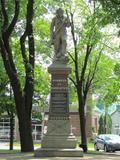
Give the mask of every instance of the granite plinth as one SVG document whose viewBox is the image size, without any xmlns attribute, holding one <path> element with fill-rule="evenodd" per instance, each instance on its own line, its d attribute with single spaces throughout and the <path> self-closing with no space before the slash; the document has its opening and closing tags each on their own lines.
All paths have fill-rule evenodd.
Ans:
<svg viewBox="0 0 120 160">
<path fill-rule="evenodd" d="M 38 157 L 83 157 L 83 152 L 79 149 L 53 149 L 43 148 L 39 148 L 41 149 L 37 149 L 35 152 L 35 155 L 33 156 Z"/>
<path fill-rule="evenodd" d="M 43 138 L 41 144 L 42 148 L 65 148 L 63 149 L 68 148 L 76 148 L 76 140 L 75 136 L 71 133 L 70 127 L 70 123 L 69 119 L 65 120 L 49 120 L 48 125 L 48 127 L 47 134 L 43 136 Z"/>
<path fill-rule="evenodd" d="M 48 72 L 52 74 L 57 74 L 61 75 L 62 74 L 67 75 L 71 73 L 71 68 L 66 64 L 52 63 L 54 64 L 51 64 L 48 68 Z"/>
</svg>

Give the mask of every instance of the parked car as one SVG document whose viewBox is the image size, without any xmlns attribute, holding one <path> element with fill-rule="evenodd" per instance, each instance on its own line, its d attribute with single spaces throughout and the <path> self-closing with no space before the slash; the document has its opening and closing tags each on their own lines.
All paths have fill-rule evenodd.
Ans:
<svg viewBox="0 0 120 160">
<path fill-rule="evenodd" d="M 103 150 L 106 152 L 113 151 L 111 152 L 119 151 L 120 149 L 120 136 L 112 134 L 102 134 L 98 135 L 95 139 L 94 143 L 94 147 L 96 151 Z"/>
</svg>

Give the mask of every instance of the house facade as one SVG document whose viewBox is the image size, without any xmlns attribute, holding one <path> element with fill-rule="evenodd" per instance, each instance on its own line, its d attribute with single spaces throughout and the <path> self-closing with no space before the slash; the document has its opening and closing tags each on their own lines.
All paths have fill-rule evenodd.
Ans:
<svg viewBox="0 0 120 160">
<path fill-rule="evenodd" d="M 0 141 L 9 141 L 10 137 L 10 120 L 9 118 L 4 116 L 5 117 L 1 117 L 0 120 Z M 41 140 L 42 134 L 43 125 L 41 121 L 38 119 L 32 119 L 32 132 L 33 140 L 36 142 Z M 18 141 L 20 140 L 19 133 L 18 120 L 15 116 L 14 125 L 14 140 Z"/>
<path fill-rule="evenodd" d="M 99 121 L 100 113 L 96 111 L 92 111 L 94 112 L 86 112 L 86 133 L 88 138 L 93 138 L 97 135 L 99 126 Z M 72 111 L 74 110 L 70 111 L 69 115 L 70 115 L 71 131 L 77 138 L 77 136 L 79 137 L 81 133 L 80 132 L 80 123 L 79 114 L 77 110 Z M 44 135 L 47 131 L 47 127 L 48 119 L 49 112 L 45 112 L 44 115 L 44 121 L 43 126 L 44 130 L 43 133 Z M 93 128 L 95 128 L 95 131 L 93 131 Z"/>
<path fill-rule="evenodd" d="M 115 134 L 120 135 L 120 108 L 117 108 L 116 111 L 111 114 L 112 122 L 112 134 Z"/>
<path fill-rule="evenodd" d="M 45 134 L 47 132 L 47 128 L 48 118 L 49 113 L 47 110 L 44 114 L 43 119 L 43 121 L 41 121 L 38 119 L 32 119 L 32 131 L 33 139 L 36 143 L 36 141 L 40 141 L 44 133 Z M 86 133 L 88 138 L 94 138 L 97 133 L 99 125 L 98 123 L 99 121 L 99 115 L 100 115 L 97 111 L 93 110 L 93 112 L 86 111 Z M 71 112 L 70 110 L 70 114 L 71 132 L 77 137 L 81 136 L 80 135 L 80 125 L 79 114 L 77 110 L 72 110 Z M 3 140 L 9 140 L 10 136 L 10 122 L 9 118 L 8 118 L 4 116 L 4 118 L 0 118 L 0 141 Z M 19 141 L 20 137 L 19 139 L 18 119 L 16 118 L 15 117 L 14 130 L 14 139 L 18 141 Z M 93 129 L 94 127 L 94 131 Z"/>
</svg>

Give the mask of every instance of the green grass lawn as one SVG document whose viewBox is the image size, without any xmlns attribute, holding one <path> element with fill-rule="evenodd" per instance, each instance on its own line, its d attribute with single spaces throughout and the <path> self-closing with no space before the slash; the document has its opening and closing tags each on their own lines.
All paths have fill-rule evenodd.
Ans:
<svg viewBox="0 0 120 160">
<path fill-rule="evenodd" d="M 0 153 L 20 153 L 20 150 L 12 150 L 4 149 L 0 149 Z"/>
<path fill-rule="evenodd" d="M 9 143 L 3 145 L 7 146 L 7 148 L 5 149 L 1 149 L 1 146 L 0 149 L 0 153 L 5 153 L 5 154 L 9 153 L 13 154 L 11 153 L 21 153 L 20 144 L 19 142 L 14 142 L 13 149 L 14 150 L 9 150 Z M 41 146 L 41 144 L 40 143 L 36 143 L 35 142 L 34 147 L 36 151 L 36 148 L 40 148 Z M 15 149 L 15 147 L 16 147 L 16 148 Z M 18 149 L 18 147 L 19 147 L 19 148 Z"/>
<path fill-rule="evenodd" d="M 94 144 L 92 143 L 88 143 L 88 148 L 94 148 Z"/>
<path fill-rule="evenodd" d="M 20 142 L 14 142 L 14 147 L 20 147 Z M 41 143 L 34 143 L 34 147 L 41 147 Z M 9 146 L 9 143 L 8 144 Z"/>
<path fill-rule="evenodd" d="M 19 148 L 15 148 L 16 147 L 20 147 L 20 142 L 14 142 L 14 150 L 12 151 L 11 151 L 8 149 L 0 149 L 0 153 L 4 152 L 2 151 L 6 152 L 10 151 L 11 153 L 14 152 L 20 152 L 20 149 Z M 94 144 L 92 143 L 88 143 L 88 150 L 93 149 L 94 149 Z M 35 143 L 34 146 L 36 148 L 41 148 L 41 143 Z M 77 148 L 79 148 L 79 144 L 77 144 Z M 8 144 L 5 145 L 8 146 L 9 146 L 9 142 Z"/>
</svg>

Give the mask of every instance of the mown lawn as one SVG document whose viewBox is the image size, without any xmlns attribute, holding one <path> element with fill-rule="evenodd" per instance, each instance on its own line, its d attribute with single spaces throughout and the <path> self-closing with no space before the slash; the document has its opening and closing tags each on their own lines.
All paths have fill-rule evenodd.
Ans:
<svg viewBox="0 0 120 160">
<path fill-rule="evenodd" d="M 19 147 L 20 149 L 20 143 L 18 142 L 14 142 L 14 148 L 13 146 L 14 150 L 9 152 L 12 152 L 10 153 L 15 152 L 19 152 L 20 151 Z M 88 143 L 88 150 L 93 150 L 94 148 L 94 144 L 92 143 Z M 34 146 L 35 150 L 37 148 L 39 148 L 41 147 L 41 143 L 35 143 Z M 0 149 L 0 153 L 4 151 L 4 152 L 8 152 L 10 150 L 8 149 Z M 5 147 L 6 145 L 9 149 L 9 143 L 5 144 Z M 77 148 L 79 148 L 79 144 L 77 144 Z"/>
<path fill-rule="evenodd" d="M 94 143 L 88 143 L 88 148 L 90 148 L 94 149 Z"/>
</svg>

